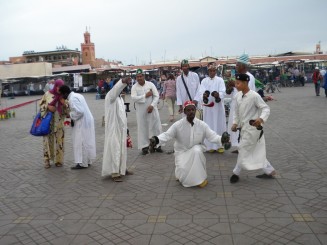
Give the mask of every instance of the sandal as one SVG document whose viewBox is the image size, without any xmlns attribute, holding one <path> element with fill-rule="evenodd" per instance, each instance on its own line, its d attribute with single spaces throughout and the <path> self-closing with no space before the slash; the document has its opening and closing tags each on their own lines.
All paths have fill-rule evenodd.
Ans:
<svg viewBox="0 0 327 245">
<path fill-rule="evenodd" d="M 120 176 L 116 176 L 118 177 L 112 177 L 112 180 L 115 182 L 123 182 L 123 181 Z"/>
<path fill-rule="evenodd" d="M 198 186 L 198 187 L 203 188 L 206 186 L 207 186 L 208 182 L 209 181 L 205 180 L 199 185 Z"/>
<path fill-rule="evenodd" d="M 44 168 L 47 169 L 51 168 L 50 161 L 48 160 L 46 160 L 44 164 Z"/>
<path fill-rule="evenodd" d="M 269 179 L 274 179 L 274 176 L 272 174 L 268 174 L 270 175 L 263 173 L 265 174 L 257 175 L 256 178 Z"/>
<path fill-rule="evenodd" d="M 54 166 L 58 167 L 62 167 L 63 165 L 63 164 L 58 162 L 54 164 L 56 165 Z"/>
</svg>

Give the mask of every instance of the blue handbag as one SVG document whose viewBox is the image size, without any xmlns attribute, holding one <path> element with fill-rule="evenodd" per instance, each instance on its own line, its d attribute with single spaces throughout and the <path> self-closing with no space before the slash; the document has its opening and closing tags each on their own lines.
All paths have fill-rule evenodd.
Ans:
<svg viewBox="0 0 327 245">
<path fill-rule="evenodd" d="M 53 115 L 53 113 L 51 112 L 47 112 L 47 114 L 43 117 L 42 118 L 40 111 L 36 116 L 34 120 L 31 128 L 30 133 L 35 136 L 44 136 L 49 134 L 51 130 L 50 129 L 50 125 Z"/>
</svg>

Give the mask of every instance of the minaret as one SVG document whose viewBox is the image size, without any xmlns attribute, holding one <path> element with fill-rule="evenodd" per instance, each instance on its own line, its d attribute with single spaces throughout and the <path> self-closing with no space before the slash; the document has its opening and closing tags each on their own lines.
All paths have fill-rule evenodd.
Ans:
<svg viewBox="0 0 327 245">
<path fill-rule="evenodd" d="M 92 44 L 90 38 L 90 34 L 88 31 L 86 26 L 86 31 L 84 34 L 84 43 L 81 43 L 82 59 L 82 64 L 90 64 L 93 69 L 95 66 L 95 47 L 93 42 Z"/>
<path fill-rule="evenodd" d="M 320 40 L 317 45 L 316 43 L 316 49 L 315 54 L 322 54 L 321 50 L 321 46 L 320 42 L 321 44 Z"/>
</svg>

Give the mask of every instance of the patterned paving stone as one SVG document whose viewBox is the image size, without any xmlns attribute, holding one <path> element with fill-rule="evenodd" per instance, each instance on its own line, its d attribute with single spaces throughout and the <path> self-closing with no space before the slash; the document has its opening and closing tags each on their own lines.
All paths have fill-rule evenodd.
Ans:
<svg viewBox="0 0 327 245">
<path fill-rule="evenodd" d="M 16 118 L 0 122 L 0 244 L 131 244 L 135 245 L 188 244 L 230 244 L 235 245 L 258 244 L 288 244 L 327 244 L 327 172 L 326 157 L 327 119 L 325 98 L 315 98 L 312 84 L 299 88 L 284 88 L 282 93 L 274 94 L 276 101 L 268 102 L 271 109 L 271 115 L 265 126 L 268 159 L 277 170 L 277 177 L 272 180 L 262 180 L 254 177 L 262 171 L 242 171 L 239 183 L 231 185 L 229 181 L 238 156 L 227 151 L 223 154 L 206 153 L 209 185 L 205 188 L 183 188 L 175 178 L 174 171 L 174 155 L 169 153 L 173 148 L 173 142 L 169 142 L 163 147 L 166 153 L 142 156 L 137 148 L 136 118 L 134 109 L 128 114 L 128 124 L 135 147 L 128 150 L 128 165 L 135 173 L 131 176 L 125 176 L 122 183 L 115 183 L 109 178 L 101 178 L 101 171 L 104 136 L 104 129 L 101 125 L 104 107 L 104 100 L 94 100 L 94 94 L 84 94 L 95 118 L 96 132 L 97 157 L 92 167 L 84 171 L 73 171 L 69 169 L 74 163 L 71 142 L 71 129 L 66 127 L 65 148 L 65 160 L 63 168 L 44 169 L 42 159 L 42 138 L 29 136 L 29 130 L 35 110 L 34 103 L 16 110 Z M 20 97 L 7 101 L 8 107 L 37 97 Z M 166 122 L 168 117 L 167 107 L 160 111 L 162 122 Z"/>
</svg>

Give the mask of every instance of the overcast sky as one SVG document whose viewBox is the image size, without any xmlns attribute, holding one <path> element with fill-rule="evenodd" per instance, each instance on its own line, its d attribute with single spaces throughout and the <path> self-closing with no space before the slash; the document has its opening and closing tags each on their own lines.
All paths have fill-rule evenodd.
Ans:
<svg viewBox="0 0 327 245">
<path fill-rule="evenodd" d="M 119 60 L 126 64 L 138 64 L 167 60 L 180 60 L 184 58 L 198 58 L 206 56 L 237 56 L 245 52 L 251 55 L 266 55 L 292 51 L 314 52 L 316 42 L 321 41 L 322 51 L 327 52 L 327 23 L 326 18 L 327 0 L 210 0 L 54 0 L 0 0 L 0 60 L 7 60 L 13 56 L 21 56 L 24 51 L 31 50 L 38 52 L 55 50 L 57 46 L 63 45 L 70 49 L 81 49 L 80 45 L 84 40 L 83 32 L 90 26 L 91 40 L 95 45 L 96 58 L 102 58 L 112 60 Z"/>
</svg>

